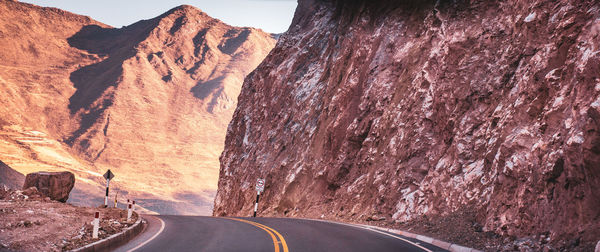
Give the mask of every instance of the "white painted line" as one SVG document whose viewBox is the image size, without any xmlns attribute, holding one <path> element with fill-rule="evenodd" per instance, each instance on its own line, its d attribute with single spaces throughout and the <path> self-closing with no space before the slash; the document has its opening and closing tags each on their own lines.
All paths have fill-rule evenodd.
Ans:
<svg viewBox="0 0 600 252">
<path fill-rule="evenodd" d="M 127 251 L 127 252 L 131 252 L 136 250 L 145 245 L 154 239 L 164 230 L 165 226 L 165 224 L 163 220 L 158 217 L 156 217 L 161 223 L 161 227 L 157 233 L 150 238 L 144 242 L 133 248 Z"/>
<path fill-rule="evenodd" d="M 412 242 L 403 238 L 393 235 L 377 230 L 369 228 L 361 227 L 361 228 L 373 231 L 374 232 L 375 232 L 389 236 L 394 238 L 399 239 L 406 242 L 411 244 L 424 250 L 424 251 L 431 252 L 433 252 L 432 251 L 422 246 L 417 243 Z"/>
<path fill-rule="evenodd" d="M 417 247 L 427 252 L 434 252 L 418 244 L 405 239 L 394 235 L 390 234 L 371 228 L 367 226 L 349 224 L 345 223 L 327 221 L 323 220 L 315 220 L 318 221 L 325 222 L 343 225 L 359 228 L 365 229 L 395 238 L 401 240 Z"/>
</svg>

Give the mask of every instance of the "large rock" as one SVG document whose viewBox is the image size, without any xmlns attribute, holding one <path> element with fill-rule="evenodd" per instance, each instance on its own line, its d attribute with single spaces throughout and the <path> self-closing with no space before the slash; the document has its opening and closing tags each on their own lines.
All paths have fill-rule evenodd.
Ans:
<svg viewBox="0 0 600 252">
<path fill-rule="evenodd" d="M 67 201 L 70 192 L 74 186 L 75 182 L 75 177 L 73 173 L 69 172 L 38 172 L 34 173 L 27 174 L 23 188 L 24 190 L 34 186 L 38 191 L 54 200 L 65 202 Z"/>
</svg>

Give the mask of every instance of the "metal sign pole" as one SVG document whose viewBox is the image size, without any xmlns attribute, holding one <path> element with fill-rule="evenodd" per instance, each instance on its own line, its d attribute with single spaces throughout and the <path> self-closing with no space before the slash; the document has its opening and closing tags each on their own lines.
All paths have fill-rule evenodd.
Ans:
<svg viewBox="0 0 600 252">
<path fill-rule="evenodd" d="M 255 204 L 253 217 L 256 217 L 257 213 L 259 198 L 260 195 L 260 191 L 257 191 L 256 201 Z"/>
<path fill-rule="evenodd" d="M 112 178 L 114 178 L 114 174 L 108 168 L 108 171 L 102 176 L 107 180 L 106 185 L 106 191 L 104 203 L 104 207 L 106 208 L 108 207 L 108 203 L 109 187 L 109 183 Z"/>
<path fill-rule="evenodd" d="M 106 187 L 106 191 L 104 205 L 105 208 L 108 207 L 108 203 L 109 189 L 109 185 L 110 179 L 107 179 Z"/>
<path fill-rule="evenodd" d="M 253 217 L 256 217 L 258 208 L 258 204 L 260 195 L 260 193 L 264 190 L 265 180 L 260 178 L 258 179 L 257 180 L 256 186 L 255 188 L 257 192 L 257 195 L 255 203 L 254 212 Z"/>
</svg>

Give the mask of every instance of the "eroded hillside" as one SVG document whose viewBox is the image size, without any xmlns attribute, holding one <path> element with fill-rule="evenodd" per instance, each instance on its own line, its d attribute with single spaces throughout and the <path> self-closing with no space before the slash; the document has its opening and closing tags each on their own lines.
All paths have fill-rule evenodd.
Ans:
<svg viewBox="0 0 600 252">
<path fill-rule="evenodd" d="M 223 147 L 225 130 L 233 112 L 244 76 L 254 69 L 275 44 L 272 35 L 253 28 L 232 27 L 190 6 L 177 7 L 156 18 L 142 21 L 120 28 L 113 28 L 88 18 L 56 9 L 3 0 L 0 4 L 0 101 L 0 138 L 2 142 L 0 159 L 22 173 L 43 170 L 72 170 L 79 178 L 72 200 L 83 203 L 96 202 L 102 195 L 102 173 L 109 168 L 116 174 L 115 189 L 121 190 L 121 195 L 138 199 L 141 205 L 158 212 L 200 214 L 209 212 L 216 188 L 218 173 L 218 157 Z"/>
</svg>

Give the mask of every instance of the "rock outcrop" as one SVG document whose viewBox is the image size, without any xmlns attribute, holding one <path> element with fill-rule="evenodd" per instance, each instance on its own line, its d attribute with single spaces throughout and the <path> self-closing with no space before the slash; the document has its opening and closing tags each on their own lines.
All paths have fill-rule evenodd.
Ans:
<svg viewBox="0 0 600 252">
<path fill-rule="evenodd" d="M 7 188 L 14 189 L 20 189 L 23 185 L 25 179 L 24 175 L 16 171 L 4 163 L 5 162 L 0 161 L 0 186 L 4 184 Z"/>
<path fill-rule="evenodd" d="M 371 216 L 383 217 L 388 224 L 409 221 L 423 215 L 443 215 L 469 207 L 475 209 L 484 230 L 508 237 L 517 237 L 545 233 L 553 241 L 595 242 L 600 231 L 600 63 L 600 5 L 598 1 L 340 1 L 300 0 L 292 25 L 260 66 L 246 78 L 233 119 L 229 126 L 221 162 L 219 188 L 215 201 L 214 215 L 249 215 L 252 211 L 256 178 L 267 178 L 259 209 L 263 215 L 318 217 L 362 222 Z"/>
<path fill-rule="evenodd" d="M 226 129 L 234 110 L 244 77 L 258 65 L 276 43 L 271 34 L 252 28 L 230 26 L 191 6 L 179 6 L 156 18 L 145 20 L 117 29 L 85 17 L 53 8 L 43 8 L 30 4 L 1 0 L 0 6 L 0 140 L 4 141 L 0 149 L 0 158 L 20 172 L 28 173 L 40 168 L 49 171 L 70 170 L 82 179 L 75 195 L 80 203 L 92 199 L 94 195 L 103 196 L 103 179 L 98 175 L 110 168 L 116 175 L 114 186 L 122 191 L 121 195 L 138 199 L 140 203 L 162 213 L 209 214 L 215 192 L 218 175 L 218 157 L 223 148 Z"/>
<path fill-rule="evenodd" d="M 50 199 L 62 202 L 67 202 L 69 195 L 75 184 L 75 177 L 73 173 L 66 171 L 64 172 L 39 172 L 27 174 L 23 187 L 23 190 L 27 190 L 31 187 L 37 188 L 37 191 L 50 198 Z"/>
</svg>

